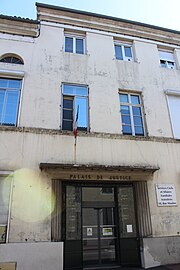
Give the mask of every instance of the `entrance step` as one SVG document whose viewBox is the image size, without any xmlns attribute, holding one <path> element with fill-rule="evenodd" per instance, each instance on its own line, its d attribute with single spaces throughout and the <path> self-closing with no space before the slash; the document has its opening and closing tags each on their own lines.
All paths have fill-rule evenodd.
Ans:
<svg viewBox="0 0 180 270">
<path fill-rule="evenodd" d="M 108 266 L 106 267 L 93 267 L 83 268 L 83 270 L 141 270 L 144 268 L 138 267 L 130 267 L 116 266 Z"/>
</svg>

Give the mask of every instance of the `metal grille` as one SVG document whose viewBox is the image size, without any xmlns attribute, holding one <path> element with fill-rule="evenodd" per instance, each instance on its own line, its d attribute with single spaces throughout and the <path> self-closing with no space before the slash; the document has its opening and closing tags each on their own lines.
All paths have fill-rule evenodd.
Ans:
<svg viewBox="0 0 180 270">
<path fill-rule="evenodd" d="M 135 192 L 136 201 L 137 205 L 137 212 L 139 229 L 139 233 L 140 237 L 147 237 L 152 235 L 152 229 L 150 213 L 149 202 L 147 184 L 147 182 L 143 181 L 139 182 L 134 182 Z"/>
<path fill-rule="evenodd" d="M 51 223 L 51 240 L 52 242 L 56 242 L 61 241 L 61 203 L 62 205 L 61 198 L 61 182 L 58 180 L 52 180 L 52 193 L 54 197 L 55 201 L 55 205 L 54 210 L 52 214 Z"/>
</svg>

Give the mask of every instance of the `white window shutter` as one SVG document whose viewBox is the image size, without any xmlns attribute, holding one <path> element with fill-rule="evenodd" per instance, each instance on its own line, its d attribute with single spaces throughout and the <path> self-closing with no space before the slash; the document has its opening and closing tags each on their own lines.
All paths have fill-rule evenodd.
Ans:
<svg viewBox="0 0 180 270">
<path fill-rule="evenodd" d="M 174 56 L 173 52 L 169 52 L 159 51 L 159 56 L 161 60 L 169 61 L 174 62 L 175 60 L 174 61 Z"/>
<path fill-rule="evenodd" d="M 180 139 L 180 96 L 170 95 L 168 95 L 168 100 L 170 115 L 171 119 L 171 123 L 173 132 L 174 138 Z"/>
</svg>

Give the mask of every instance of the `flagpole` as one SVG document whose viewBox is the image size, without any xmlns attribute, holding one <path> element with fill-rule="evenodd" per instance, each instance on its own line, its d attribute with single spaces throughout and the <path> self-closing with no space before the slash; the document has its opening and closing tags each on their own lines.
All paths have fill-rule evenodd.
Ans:
<svg viewBox="0 0 180 270">
<path fill-rule="evenodd" d="M 74 164 L 76 164 L 76 139 L 75 137 L 74 148 Z"/>
<path fill-rule="evenodd" d="M 75 141 L 74 139 L 74 164 L 76 164 L 76 145 L 77 141 L 78 127 L 78 123 L 79 109 L 79 104 L 77 108 L 76 117 L 74 123 L 73 129 L 74 137 Z"/>
</svg>

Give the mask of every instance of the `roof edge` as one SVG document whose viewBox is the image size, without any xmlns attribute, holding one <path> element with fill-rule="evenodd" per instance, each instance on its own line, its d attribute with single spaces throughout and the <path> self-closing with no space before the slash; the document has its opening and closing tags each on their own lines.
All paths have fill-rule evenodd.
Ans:
<svg viewBox="0 0 180 270">
<path fill-rule="evenodd" d="M 74 13 L 79 14 L 85 15 L 92 16 L 100 18 L 108 19 L 121 22 L 138 25 L 141 26 L 154 29 L 163 31 L 168 32 L 170 32 L 176 34 L 180 34 L 180 31 L 171 29 L 158 26 L 153 25 L 140 22 L 124 19 L 107 15 L 104 15 L 96 13 L 79 10 L 75 9 L 58 6 L 52 5 L 37 2 L 35 3 L 37 7 L 41 7 L 58 10 Z"/>
<path fill-rule="evenodd" d="M 23 22 L 35 24 L 39 24 L 40 22 L 40 21 L 27 18 L 18 17 L 14 16 L 11 16 L 0 14 L 0 18 L 2 19 L 13 20 Z"/>
</svg>

